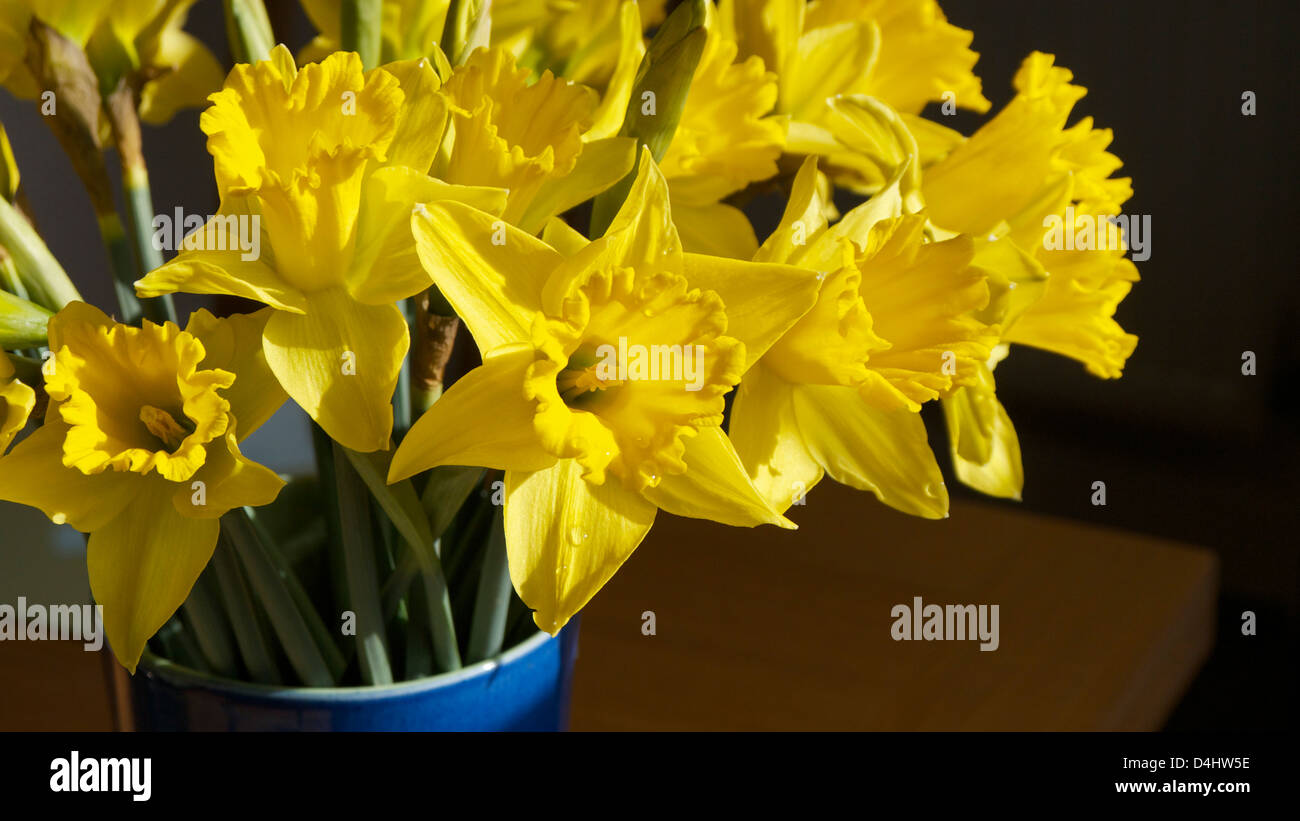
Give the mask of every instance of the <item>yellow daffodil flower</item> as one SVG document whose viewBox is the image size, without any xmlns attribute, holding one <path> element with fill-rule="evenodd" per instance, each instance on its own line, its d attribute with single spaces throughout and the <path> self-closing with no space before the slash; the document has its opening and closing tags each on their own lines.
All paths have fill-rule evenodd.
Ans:
<svg viewBox="0 0 1300 821">
<path fill-rule="evenodd" d="M 496 47 L 476 50 L 463 65 L 456 68 L 442 90 L 452 113 L 444 154 L 434 166 L 434 175 L 452 184 L 495 187 L 509 190 L 503 218 L 530 233 L 537 233 L 552 216 L 593 197 L 630 172 L 635 158 L 635 140 L 615 137 L 584 142 L 597 114 L 598 96 L 592 89 L 556 76 L 547 71 L 530 83 L 529 70 L 517 68 L 509 51 Z"/>
<path fill-rule="evenodd" d="M 863 164 L 853 152 L 846 151 L 828 128 L 831 111 L 827 103 L 838 95 L 860 94 L 875 97 L 899 111 L 906 121 L 925 124 L 918 116 L 927 102 L 947 102 L 982 113 L 991 105 L 982 94 L 979 78 L 971 71 L 979 56 L 969 49 L 972 33 L 949 24 L 935 0 L 787 0 L 719 0 L 720 21 L 724 35 L 738 43 L 741 56 L 757 55 L 780 78 L 777 111 L 790 116 L 787 153 L 824 156 L 826 169 L 838 183 L 870 194 L 884 183 L 871 164 Z M 929 130 L 920 125 L 915 127 L 922 152 L 932 152 Z"/>
<path fill-rule="evenodd" d="M 1115 310 L 1138 277 L 1136 266 L 1124 256 L 1124 247 L 1081 249 L 1045 248 L 1046 224 L 1074 212 L 1079 220 L 1100 220 L 1117 214 L 1132 193 L 1131 180 L 1112 176 L 1122 163 L 1106 150 L 1113 138 L 1109 130 L 1094 128 L 1090 117 L 1066 129 L 1071 110 L 1087 90 L 1071 83 L 1072 75 L 1046 54 L 1034 53 L 1025 60 L 1014 81 L 1017 97 L 969 139 L 959 141 L 946 157 L 924 168 L 922 190 L 932 221 L 941 229 L 968 233 L 978 237 L 976 262 L 991 273 L 995 292 L 994 307 L 1004 342 L 1030 345 L 1074 358 L 1099 378 L 1117 378 L 1138 341 L 1114 320 Z M 958 477 L 991 495 L 1019 498 L 1023 480 L 1014 428 L 994 394 L 993 365 L 1006 354 L 1004 349 L 987 367 L 977 383 L 945 403 Z"/>
<path fill-rule="evenodd" d="M 777 176 L 777 162 L 785 146 L 786 118 L 772 114 L 777 98 L 777 79 L 756 55 L 739 62 L 737 43 L 722 35 L 710 4 L 707 38 L 674 137 L 660 165 L 669 183 L 673 206 L 686 250 L 745 259 L 751 258 L 759 245 L 745 213 L 721 200 L 755 182 Z"/>
<path fill-rule="evenodd" d="M 998 333 L 971 315 L 987 306 L 989 292 L 985 274 L 970 264 L 974 252 L 969 238 L 960 236 L 941 242 L 926 242 L 924 215 L 905 214 L 897 182 L 832 226 L 825 224 L 814 158 L 807 159 L 798 174 L 782 222 L 759 250 L 755 259 L 790 263 L 825 273 L 817 305 L 769 350 L 742 382 L 732 410 L 731 437 L 753 480 L 773 505 L 784 511 L 827 474 L 841 483 L 873 492 L 881 501 L 907 513 L 936 519 L 947 515 L 948 494 L 918 413 L 922 403 L 944 396 L 975 378 Z"/>
<path fill-rule="evenodd" d="M 82 48 L 86 53 L 104 91 L 111 91 L 122 76 L 139 71 L 145 80 L 140 91 L 140 118 L 147 123 L 164 124 L 181 108 L 198 106 L 221 85 L 222 69 L 213 54 L 198 40 L 182 30 L 194 0 L 0 0 L 0 82 L 21 98 L 34 98 L 41 90 L 24 63 L 30 20 L 36 17 Z"/>
<path fill-rule="evenodd" d="M 388 448 L 392 424 L 391 400 L 409 343 L 408 326 L 394 302 L 427 289 L 431 283 L 415 254 L 408 220 L 413 204 L 455 196 L 493 211 L 502 208 L 502 191 L 457 188 L 424 175 L 436 152 L 445 114 L 433 68 L 426 60 L 401 63 L 364 74 L 356 53 L 338 53 L 298 71 L 288 50 L 278 45 L 268 61 L 236 67 L 199 122 L 208 137 L 223 205 L 199 244 L 135 283 L 141 297 L 177 291 L 232 294 L 259 300 L 275 309 L 262 338 L 268 362 L 285 390 L 334 439 L 352 450 L 369 452 Z M 251 259 L 221 233 L 231 225 L 256 225 L 239 219 L 259 216 L 263 241 L 259 258 Z"/>
<path fill-rule="evenodd" d="M 133 671 L 146 642 L 182 603 L 216 547 L 220 516 L 237 506 L 269 504 L 284 484 L 274 472 L 243 457 L 237 444 L 273 414 L 286 398 L 266 366 L 259 339 L 271 310 L 219 320 L 203 310 L 193 315 L 185 331 L 170 323 L 135 328 L 115 323 L 93 306 L 74 301 L 49 322 L 49 344 L 54 356 L 44 366 L 50 404 L 44 424 L 0 459 L 0 498 L 39 508 L 55 522 L 89 533 L 88 566 L 92 595 L 103 608 L 106 635 L 121 664 Z"/>
<path fill-rule="evenodd" d="M 0 454 L 5 453 L 15 437 L 25 426 L 35 406 L 36 395 L 32 388 L 16 378 L 12 363 L 6 353 L 0 350 Z"/>
<path fill-rule="evenodd" d="M 658 510 L 735 525 L 790 524 L 759 496 L 722 428 L 724 397 L 752 364 L 815 303 L 816 274 L 789 266 L 684 254 L 672 220 L 665 181 L 646 148 L 630 194 L 603 237 L 590 243 L 556 220 L 546 230 L 550 244 L 508 227 L 503 245 L 492 242 L 492 217 L 456 204 L 435 203 L 412 219 L 421 258 L 478 343 L 485 363 L 454 384 L 411 429 L 393 459 L 390 482 L 439 465 L 480 465 L 505 470 L 505 529 L 512 581 L 540 627 L 554 634 L 596 593 L 646 536 Z M 645 355 L 667 357 L 648 370 Z M 667 370 L 674 354 L 682 367 Z"/>
</svg>

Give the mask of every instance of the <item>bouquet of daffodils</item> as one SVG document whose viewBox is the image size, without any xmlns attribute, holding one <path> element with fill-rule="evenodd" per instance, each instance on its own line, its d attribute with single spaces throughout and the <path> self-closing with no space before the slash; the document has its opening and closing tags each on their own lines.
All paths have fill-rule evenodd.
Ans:
<svg viewBox="0 0 1300 821">
<path fill-rule="evenodd" d="M 660 512 L 742 526 L 796 527 L 784 514 L 827 476 L 916 517 L 946 517 L 949 496 L 919 412 L 926 402 L 942 403 L 955 479 L 992 496 L 1019 499 L 1023 480 L 1017 434 L 995 391 L 994 369 L 1015 342 L 1073 357 L 1100 378 L 1117 377 L 1136 343 L 1112 318 L 1138 274 L 1121 243 L 1059 247 L 1060 221 L 1115 218 L 1132 189 L 1091 117 L 1066 125 L 1085 91 L 1049 54 L 1031 53 L 1014 77 L 1014 98 L 969 136 L 942 123 L 957 108 L 987 112 L 968 32 L 949 24 L 934 0 L 302 0 L 319 33 L 297 56 L 277 43 L 260 0 L 226 0 L 227 28 L 238 63 L 227 73 L 184 27 L 191 0 L 2 0 L 0 82 L 35 104 L 67 152 L 95 209 L 119 303 L 104 310 L 85 303 L 29 219 L 15 159 L 4 140 L 0 181 L 0 498 L 32 506 L 88 535 L 89 582 L 116 659 L 132 672 L 147 651 L 214 674 L 274 684 L 380 684 L 434 674 L 493 656 L 521 636 L 562 630 L 642 542 Z M 140 122 L 162 122 L 184 106 L 200 106 L 220 212 L 191 226 L 170 261 L 160 251 L 181 233 L 151 201 Z M 318 475 L 289 480 L 242 454 L 240 444 L 290 399 L 312 418 Z M 248 313 L 175 316 L 172 293 L 244 297 Z M 752 204 L 777 202 L 782 216 L 759 230 Z M 114 155 L 121 168 L 120 210 L 105 165 Z M 454 351 L 472 366 L 453 382 L 447 368 Z"/>
</svg>

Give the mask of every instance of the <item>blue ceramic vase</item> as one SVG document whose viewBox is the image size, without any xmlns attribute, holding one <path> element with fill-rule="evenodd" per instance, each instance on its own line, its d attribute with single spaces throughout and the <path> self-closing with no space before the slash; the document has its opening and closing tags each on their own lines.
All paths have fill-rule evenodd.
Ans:
<svg viewBox="0 0 1300 821">
<path fill-rule="evenodd" d="M 566 729 L 573 668 L 577 653 L 577 623 L 573 623 L 555 637 L 540 632 L 494 658 L 451 673 L 382 687 L 288 688 L 254 684 L 212 677 L 146 653 L 131 681 L 135 729 L 143 731 L 558 731 Z"/>
</svg>

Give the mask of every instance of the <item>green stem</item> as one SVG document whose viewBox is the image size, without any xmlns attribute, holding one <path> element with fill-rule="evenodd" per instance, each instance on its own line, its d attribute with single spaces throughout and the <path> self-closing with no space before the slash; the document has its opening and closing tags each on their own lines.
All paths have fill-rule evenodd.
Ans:
<svg viewBox="0 0 1300 821">
<path fill-rule="evenodd" d="M 237 663 L 236 653 L 228 622 L 220 604 L 219 593 L 215 588 L 214 570 L 210 567 L 201 574 L 183 605 L 186 622 L 192 630 L 198 646 L 209 665 L 217 674 L 232 678 L 237 676 Z"/>
<path fill-rule="evenodd" d="M 322 687 L 336 684 L 343 671 L 344 663 L 341 655 L 332 644 L 319 645 L 319 630 L 313 630 L 276 564 L 245 509 L 241 509 L 222 516 L 222 526 L 239 555 L 247 575 L 292 666 L 304 685 Z M 335 651 L 332 664 L 325 658 L 329 648 Z"/>
<path fill-rule="evenodd" d="M 118 319 L 121 323 L 129 325 L 137 324 L 144 313 L 142 305 L 135 295 L 134 286 L 137 270 L 132 255 L 132 250 L 117 214 L 110 212 L 99 216 L 98 222 L 102 241 L 108 253 L 114 277 L 114 290 L 117 297 L 120 314 Z"/>
<path fill-rule="evenodd" d="M 0 287 L 24 300 L 30 300 L 31 298 L 19 274 L 12 258 L 0 246 Z"/>
<path fill-rule="evenodd" d="M 180 616 L 176 614 L 156 634 L 155 638 L 162 647 L 165 657 L 182 665 L 207 673 L 212 672 L 196 642 Z"/>
<path fill-rule="evenodd" d="M 224 0 L 227 35 L 232 55 L 237 62 L 252 63 L 266 60 L 275 44 L 274 37 L 266 10 L 262 0 Z"/>
<path fill-rule="evenodd" d="M 358 53 L 366 70 L 376 67 L 379 63 L 381 54 L 381 30 L 383 11 L 383 0 L 343 0 L 341 12 L 341 37 L 343 51 L 354 51 Z"/>
<path fill-rule="evenodd" d="M 430 627 L 425 616 L 426 611 L 426 602 L 423 584 L 410 589 L 407 600 L 410 619 L 407 637 L 404 673 L 407 680 L 433 675 L 434 670 L 433 652 L 429 634 Z"/>
<path fill-rule="evenodd" d="M 124 169 L 124 187 L 127 221 L 139 266 L 136 278 L 142 277 L 163 264 L 162 252 L 154 245 L 152 230 L 154 214 L 150 185 L 147 171 L 142 165 Z M 161 324 L 166 321 L 177 322 L 177 317 L 172 297 L 167 295 L 139 300 L 145 315 L 154 322 Z"/>
<path fill-rule="evenodd" d="M 388 486 L 386 478 L 392 454 L 385 452 L 365 454 L 335 446 L 336 471 L 342 472 L 340 455 L 345 456 L 395 527 L 418 562 L 428 601 L 428 615 L 434 638 L 435 653 L 441 670 L 455 670 L 462 666 L 456 638 L 447 581 L 442 569 L 440 554 L 418 496 L 408 479 Z"/>
<path fill-rule="evenodd" d="M 0 348 L 12 350 L 40 347 L 47 345 L 47 330 L 48 322 L 52 314 L 44 308 L 6 291 L 0 291 Z"/>
<path fill-rule="evenodd" d="M 81 300 L 81 296 L 62 267 L 35 230 L 14 206 L 0 196 L 0 246 L 4 246 L 11 258 L 21 280 L 28 290 L 30 300 L 56 312 L 70 302 Z"/>
<path fill-rule="evenodd" d="M 239 566 L 235 550 L 229 542 L 228 535 L 223 527 L 213 559 L 221 592 L 241 656 L 253 680 L 258 683 L 271 684 L 281 684 L 281 677 L 276 666 L 269 641 L 258 621 L 255 604 Z"/>
<path fill-rule="evenodd" d="M 345 448 L 334 443 L 334 469 L 338 503 L 339 528 L 343 552 L 350 607 L 355 616 L 356 640 L 362 678 L 366 684 L 375 685 L 391 684 L 393 680 L 385 633 L 385 622 L 381 605 L 370 521 L 369 498 L 365 484 L 350 465 Z"/>
<path fill-rule="evenodd" d="M 684 109 L 686 101 L 706 40 L 707 4 L 702 0 L 686 0 L 676 7 L 655 33 L 641 62 L 620 134 L 637 138 L 639 146 L 647 146 L 656 162 L 661 160 L 671 143 Z M 595 239 L 602 236 L 620 209 L 633 184 L 636 173 L 635 167 L 625 178 L 597 196 L 593 201 L 588 237 Z M 653 107 L 645 107 L 646 94 L 652 95 Z"/>
<path fill-rule="evenodd" d="M 346 661 L 337 643 L 293 569 L 287 554 L 264 527 L 255 509 L 244 506 L 243 511 L 258 537 L 258 542 L 263 549 L 265 555 L 305 621 L 335 680 L 340 680 L 346 667 Z M 320 540 L 318 534 L 312 543 L 319 544 Z"/>
<path fill-rule="evenodd" d="M 501 508 L 498 508 L 493 518 L 491 534 L 487 543 L 476 596 L 467 651 L 468 661 L 472 663 L 496 656 L 501 651 L 505 635 L 506 619 L 512 595 L 512 590 Z"/>
</svg>

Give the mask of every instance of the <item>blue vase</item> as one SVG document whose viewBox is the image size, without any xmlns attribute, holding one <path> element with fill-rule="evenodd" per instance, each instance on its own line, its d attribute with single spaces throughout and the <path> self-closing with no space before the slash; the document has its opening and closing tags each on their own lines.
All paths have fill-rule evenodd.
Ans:
<svg viewBox="0 0 1300 821">
<path fill-rule="evenodd" d="M 558 731 L 566 729 L 573 667 L 577 654 L 577 623 L 573 623 L 555 637 L 540 632 L 494 658 L 451 673 L 380 687 L 312 688 L 259 685 L 210 676 L 146 653 L 132 681 L 135 728 L 142 731 Z"/>
</svg>

